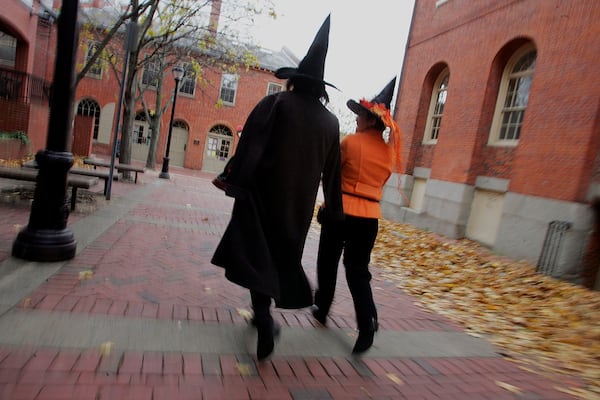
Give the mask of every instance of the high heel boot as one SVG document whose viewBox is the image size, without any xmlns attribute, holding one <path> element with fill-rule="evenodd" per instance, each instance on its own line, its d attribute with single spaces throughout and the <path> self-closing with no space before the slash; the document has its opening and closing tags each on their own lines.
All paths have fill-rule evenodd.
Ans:
<svg viewBox="0 0 600 400">
<path fill-rule="evenodd" d="M 352 351 L 353 354 L 359 354 L 364 352 L 368 350 L 372 346 L 374 339 L 375 332 L 378 330 L 378 323 L 376 319 L 372 318 L 368 326 L 363 328 L 364 329 L 359 329 L 359 334 Z"/>
<path fill-rule="evenodd" d="M 326 326 L 327 322 L 327 315 L 323 313 L 317 305 L 313 304 L 310 309 L 313 316 L 321 325 Z"/>
<path fill-rule="evenodd" d="M 253 322 L 257 329 L 257 357 L 258 361 L 262 361 L 270 356 L 274 349 L 275 339 L 279 337 L 281 329 L 279 325 L 272 320 L 265 322 L 254 319 Z"/>
</svg>

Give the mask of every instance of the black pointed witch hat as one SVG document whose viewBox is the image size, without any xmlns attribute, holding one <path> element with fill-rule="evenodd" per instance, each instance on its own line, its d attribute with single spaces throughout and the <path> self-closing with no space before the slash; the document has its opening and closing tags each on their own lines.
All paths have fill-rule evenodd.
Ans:
<svg viewBox="0 0 600 400">
<path fill-rule="evenodd" d="M 362 113 L 366 111 L 373 114 L 379 118 L 382 118 L 379 114 L 374 112 L 373 106 L 377 104 L 383 105 L 388 112 L 390 110 L 390 106 L 394 91 L 396 82 L 396 77 L 394 77 L 384 88 L 382 91 L 369 102 L 363 99 L 359 102 L 352 100 L 348 100 L 347 103 L 348 108 L 356 114 Z"/>
<path fill-rule="evenodd" d="M 300 62 L 297 68 L 291 67 L 284 67 L 280 68 L 275 72 L 275 76 L 280 79 L 287 79 L 295 77 L 301 77 L 320 82 L 335 88 L 335 86 L 329 83 L 324 81 L 324 66 L 328 48 L 330 24 L 330 15 L 328 15 L 316 35 L 306 55 Z"/>
</svg>

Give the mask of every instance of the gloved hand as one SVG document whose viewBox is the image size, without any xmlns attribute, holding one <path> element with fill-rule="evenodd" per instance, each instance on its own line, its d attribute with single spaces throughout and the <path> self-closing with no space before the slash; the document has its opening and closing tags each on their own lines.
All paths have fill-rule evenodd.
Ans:
<svg viewBox="0 0 600 400">
<path fill-rule="evenodd" d="M 319 224 L 323 224 L 323 222 L 325 219 L 325 208 L 322 204 L 318 209 L 316 219 Z"/>
</svg>

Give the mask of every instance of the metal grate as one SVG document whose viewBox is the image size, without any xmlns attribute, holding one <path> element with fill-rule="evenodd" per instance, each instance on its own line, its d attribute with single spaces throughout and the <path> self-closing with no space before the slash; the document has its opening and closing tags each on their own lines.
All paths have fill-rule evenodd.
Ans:
<svg viewBox="0 0 600 400">
<path fill-rule="evenodd" d="M 548 275 L 552 275 L 554 274 L 564 237 L 565 232 L 570 229 L 572 225 L 570 222 L 562 221 L 550 221 L 538 262 L 537 267 L 538 272 Z"/>
</svg>

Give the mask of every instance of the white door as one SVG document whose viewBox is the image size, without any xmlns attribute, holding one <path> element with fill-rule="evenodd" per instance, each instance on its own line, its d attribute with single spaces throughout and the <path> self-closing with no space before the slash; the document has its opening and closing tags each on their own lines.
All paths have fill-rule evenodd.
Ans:
<svg viewBox="0 0 600 400">
<path fill-rule="evenodd" d="M 225 126 L 219 125 L 212 128 L 208 134 L 205 146 L 205 151 L 203 159 L 202 170 L 208 172 L 219 173 L 223 171 L 224 167 L 231 155 L 230 153 L 233 147 L 233 135 L 231 130 Z"/>
<path fill-rule="evenodd" d="M 146 162 L 149 146 L 150 132 L 149 125 L 144 121 L 134 120 L 132 139 L 131 154 L 132 159 Z"/>
<path fill-rule="evenodd" d="M 172 131 L 170 151 L 169 152 L 169 165 L 183 167 L 184 165 L 187 144 L 188 136 L 188 131 L 186 126 L 181 126 L 183 124 L 175 122 Z"/>
</svg>

